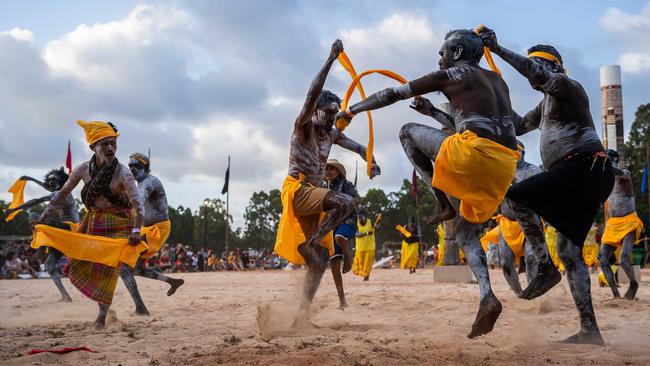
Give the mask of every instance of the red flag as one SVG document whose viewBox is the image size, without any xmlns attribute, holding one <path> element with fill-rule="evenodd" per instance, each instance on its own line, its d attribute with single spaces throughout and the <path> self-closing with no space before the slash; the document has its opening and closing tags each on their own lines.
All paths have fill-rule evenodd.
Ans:
<svg viewBox="0 0 650 366">
<path fill-rule="evenodd" d="M 70 142 L 69 140 L 68 144 L 66 160 L 66 168 L 68 169 L 68 173 L 70 174 L 72 169 L 72 164 L 71 149 Z"/>
<path fill-rule="evenodd" d="M 416 171 L 417 170 L 413 169 L 412 178 L 412 192 L 411 192 L 414 197 L 417 197 L 418 190 L 417 183 L 417 176 Z"/>
</svg>

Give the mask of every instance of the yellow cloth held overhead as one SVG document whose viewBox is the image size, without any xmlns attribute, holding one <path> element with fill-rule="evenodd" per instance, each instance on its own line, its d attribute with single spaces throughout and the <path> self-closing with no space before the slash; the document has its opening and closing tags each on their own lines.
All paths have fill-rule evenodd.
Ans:
<svg viewBox="0 0 650 366">
<path fill-rule="evenodd" d="M 498 246 L 499 242 L 499 226 L 496 226 L 483 235 L 480 239 L 481 244 L 483 248 L 484 252 L 487 252 L 489 243 L 497 244 Z"/>
<path fill-rule="evenodd" d="M 302 185 L 302 179 L 297 179 L 291 176 L 287 176 L 283 183 L 281 193 L 281 198 L 283 210 L 278 229 L 275 243 L 274 252 L 285 259 L 289 262 L 296 265 L 301 265 L 305 263 L 304 259 L 298 251 L 298 246 L 306 241 L 306 239 L 299 222 L 293 210 L 293 203 L 295 194 Z M 334 254 L 333 236 L 330 231 L 322 240 L 320 244 L 329 251 L 330 256 Z M 321 213 L 321 222 L 325 213 Z"/>
<path fill-rule="evenodd" d="M 24 202 L 24 189 L 27 182 L 26 180 L 17 179 L 9 189 L 8 192 L 12 194 L 12 200 L 8 207 L 10 209 L 15 208 L 21 206 Z M 5 221 L 8 222 L 12 220 L 16 215 L 23 210 L 16 210 L 5 218 Z"/>
<path fill-rule="evenodd" d="M 567 75 L 567 71 L 564 67 L 562 62 L 555 56 L 550 53 L 541 51 L 536 51 L 529 54 L 528 53 L 528 58 L 535 57 L 537 57 L 545 59 L 556 63 L 560 65 L 563 69 L 564 76 L 565 75 Z"/>
<path fill-rule="evenodd" d="M 525 238 L 524 234 L 516 220 L 510 220 L 504 216 L 498 214 L 497 219 L 499 226 L 500 232 L 509 248 L 510 248 L 514 255 L 516 263 L 519 263 L 520 258 L 524 255 L 524 244 Z"/>
<path fill-rule="evenodd" d="M 491 70 L 496 73 L 500 76 L 502 76 L 501 72 L 494 62 L 490 51 L 489 48 L 484 46 L 484 54 L 486 61 L 488 64 Z M 484 25 L 480 25 L 473 31 L 477 34 L 479 34 L 480 30 L 484 28 L 485 27 Z"/>
<path fill-rule="evenodd" d="M 159 222 L 147 227 L 143 227 L 141 233 L 143 236 L 146 235 L 148 250 L 140 256 L 143 258 L 149 258 L 158 252 L 162 246 L 168 238 L 171 232 L 171 222 L 168 220 Z"/>
<path fill-rule="evenodd" d="M 639 242 L 640 235 L 643 228 L 643 223 L 637 216 L 636 212 L 634 212 L 622 217 L 611 217 L 607 220 L 604 234 L 601 241 L 604 244 L 617 247 L 622 245 L 622 241 L 625 236 L 632 232 L 635 232 L 635 243 Z"/>
<path fill-rule="evenodd" d="M 365 71 L 358 76 L 346 53 L 343 51 L 338 55 L 338 60 L 345 70 L 349 73 L 353 80 L 347 90 L 344 98 L 342 102 L 341 110 L 347 109 L 350 98 L 354 91 L 355 87 L 357 88 L 362 99 L 362 100 L 366 98 L 365 92 L 360 81 L 362 77 L 374 73 L 379 73 L 394 79 L 403 84 L 407 82 L 407 80 L 394 72 L 387 70 L 371 70 Z M 371 172 L 373 152 L 374 148 L 374 132 L 372 116 L 370 111 L 367 111 L 369 132 L 368 143 L 366 147 L 367 176 L 370 176 Z M 344 131 L 349 122 L 343 119 L 336 120 L 336 126 L 339 131 Z"/>
<path fill-rule="evenodd" d="M 92 145 L 96 142 L 105 138 L 113 137 L 117 138 L 119 135 L 108 123 L 99 121 L 93 121 L 89 122 L 81 120 L 77 120 L 77 124 L 83 128 L 87 142 Z"/>
<path fill-rule="evenodd" d="M 412 236 L 412 233 L 410 232 L 401 225 L 397 224 L 395 228 L 406 237 L 409 238 Z"/>
<path fill-rule="evenodd" d="M 117 267 L 121 262 L 134 267 L 141 253 L 147 250 L 148 247 L 146 243 L 142 242 L 135 246 L 129 245 L 129 240 L 125 238 L 119 239 L 115 239 L 99 236 L 79 233 L 39 224 L 34 227 L 34 235 L 31 247 L 36 249 L 45 246 L 54 248 L 60 251 L 70 258 L 98 263 L 113 267 Z"/>
<path fill-rule="evenodd" d="M 474 132 L 467 130 L 461 134 L 457 133 L 445 139 L 435 161 L 432 185 L 448 194 L 461 200 L 460 213 L 463 218 L 472 223 L 483 223 L 489 219 L 503 200 L 514 176 L 516 164 L 520 157 L 520 153 L 488 139 L 478 137 Z"/>
</svg>

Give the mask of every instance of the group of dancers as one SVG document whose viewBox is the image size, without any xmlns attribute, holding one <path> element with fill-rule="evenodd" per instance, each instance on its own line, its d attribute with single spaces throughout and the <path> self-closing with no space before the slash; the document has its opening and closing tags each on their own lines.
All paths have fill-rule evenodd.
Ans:
<svg viewBox="0 0 650 366">
<path fill-rule="evenodd" d="M 632 300 L 639 285 L 627 260 L 641 227 L 636 216 L 630 176 L 614 152 L 606 152 L 596 132 L 590 111 L 588 96 L 580 83 L 568 76 L 559 52 L 552 46 L 539 44 L 530 48 L 526 57 L 499 45 L 495 32 L 485 26 L 475 31 L 461 29 L 448 32 L 439 51 L 439 69 L 400 86 L 384 89 L 341 111 L 341 98 L 323 87 L 332 66 L 344 49 L 341 40 L 333 42 L 328 58 L 310 85 L 305 102 L 295 121 L 290 141 L 289 169 L 280 191 L 283 208 L 274 252 L 295 264 L 307 267 L 295 323 L 309 322 L 309 309 L 326 268 L 331 268 L 342 308 L 347 307 L 340 274 L 351 270 L 368 280 L 374 256 L 374 234 L 377 224 L 362 211 L 356 214 L 356 189 L 345 177 L 345 167 L 328 157 L 334 143 L 368 160 L 370 179 L 380 174 L 379 166 L 363 145 L 346 136 L 334 125 L 338 119 L 348 123 L 359 113 L 386 107 L 399 101 L 413 98 L 411 108 L 440 122 L 442 129 L 416 123 L 405 123 L 398 134 L 405 154 L 438 201 L 438 211 L 424 221 L 432 226 L 454 219 L 454 236 L 479 284 L 480 304 L 468 338 L 473 338 L 491 332 L 503 308 L 492 290 L 485 254 L 480 241 L 481 227 L 501 207 L 499 239 L 507 282 L 521 299 L 530 300 L 543 295 L 561 281 L 561 274 L 551 260 L 545 238 L 544 223 L 557 229 L 557 248 L 580 319 L 580 331 L 564 341 L 571 343 L 603 344 L 592 304 L 589 273 L 582 257 L 582 246 L 600 208 L 609 197 L 609 219 L 600 254 L 601 265 L 615 296 L 620 296 L 608 264 L 616 245 L 622 245 L 621 265 L 632 281 L 625 297 Z M 14 208 L 13 211 L 50 201 L 42 215 L 29 217 L 36 230 L 33 245 L 49 247 L 47 267 L 65 302 L 70 300 L 54 265 L 63 254 L 70 258 L 69 273 L 72 285 L 100 305 L 95 327 L 103 329 L 119 275 L 135 301 L 137 314 L 149 314 L 136 286 L 135 274 L 169 283 L 171 296 L 184 282 L 142 267 L 143 259 L 154 254 L 169 236 L 170 228 L 165 191 L 160 181 L 150 173 L 150 160 L 145 154 L 132 153 L 127 167 L 116 159 L 118 133 L 113 123 L 79 121 L 94 156 L 74 168 L 69 176 L 62 170 L 52 170 L 42 182 L 26 176 L 52 193 Z M 482 68 L 478 63 L 488 50 L 509 64 L 544 96 L 538 105 L 522 116 L 512 110 L 508 86 L 499 73 Z M 540 146 L 544 172 L 524 161 L 525 148 L 516 137 L 540 129 Z M 528 270 L 528 286 L 522 290 L 513 261 L 523 252 Z M 83 181 L 82 197 L 87 212 L 81 222 L 70 192 Z M 451 103 L 448 111 L 437 109 L 423 94 L 440 91 Z M 418 241 L 417 230 L 407 227 L 402 234 L 406 248 Z M 505 244 L 513 236 L 519 236 L 519 250 Z M 356 259 L 352 260 L 351 246 L 354 238 L 357 243 Z M 105 237 L 100 251 L 97 237 Z M 414 262 L 403 265 L 415 271 Z"/>
</svg>

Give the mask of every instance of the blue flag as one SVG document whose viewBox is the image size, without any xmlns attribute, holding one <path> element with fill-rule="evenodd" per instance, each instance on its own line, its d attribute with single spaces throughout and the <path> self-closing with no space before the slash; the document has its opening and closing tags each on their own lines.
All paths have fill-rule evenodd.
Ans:
<svg viewBox="0 0 650 366">
<path fill-rule="evenodd" d="M 645 162 L 644 171 L 642 176 L 641 187 L 641 192 L 644 193 L 647 191 L 648 181 L 648 161 Z"/>
</svg>

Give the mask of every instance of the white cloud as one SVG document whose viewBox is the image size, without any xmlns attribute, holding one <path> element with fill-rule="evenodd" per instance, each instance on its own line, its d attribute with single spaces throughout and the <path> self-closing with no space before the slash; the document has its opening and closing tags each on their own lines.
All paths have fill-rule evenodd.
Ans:
<svg viewBox="0 0 650 366">
<path fill-rule="evenodd" d="M 23 41 L 31 43 L 34 41 L 34 36 L 32 32 L 28 30 L 19 28 L 18 29 L 17 27 L 10 30 L 0 32 L 0 36 L 8 35 L 16 39 L 16 40 Z"/>
<path fill-rule="evenodd" d="M 650 54 L 647 54 L 635 52 L 626 52 L 620 56 L 618 63 L 621 65 L 622 69 L 627 72 L 634 73 L 641 73 L 646 71 L 650 71 Z"/>
<path fill-rule="evenodd" d="M 613 32 L 645 32 L 644 36 L 648 37 L 646 32 L 650 31 L 650 3 L 647 3 L 641 10 L 639 14 L 629 14 L 617 8 L 611 8 L 607 9 L 601 18 L 600 23 L 606 29 Z"/>
<path fill-rule="evenodd" d="M 650 1 L 640 11 L 638 14 L 631 14 L 623 11 L 617 8 L 611 8 L 607 9 L 601 18 L 600 23 L 607 31 L 612 32 L 614 36 L 620 39 L 620 44 L 627 50 L 620 55 L 617 62 L 622 66 L 623 72 L 638 74 L 650 70 L 650 43 L 648 40 L 648 34 L 650 34 Z"/>
</svg>

